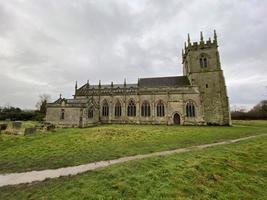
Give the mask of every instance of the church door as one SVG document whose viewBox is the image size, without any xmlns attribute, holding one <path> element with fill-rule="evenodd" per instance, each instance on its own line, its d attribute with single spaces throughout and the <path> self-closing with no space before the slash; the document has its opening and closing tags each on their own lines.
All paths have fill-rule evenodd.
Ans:
<svg viewBox="0 0 267 200">
<path fill-rule="evenodd" d="M 174 124 L 179 125 L 180 125 L 180 115 L 177 113 L 175 113 L 173 118 Z"/>
</svg>

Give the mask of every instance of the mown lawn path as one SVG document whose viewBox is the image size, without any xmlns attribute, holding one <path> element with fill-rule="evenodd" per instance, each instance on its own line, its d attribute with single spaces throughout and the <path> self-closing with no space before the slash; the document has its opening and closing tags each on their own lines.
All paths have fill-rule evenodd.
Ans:
<svg viewBox="0 0 267 200">
<path fill-rule="evenodd" d="M 230 140 L 226 140 L 221 142 L 206 144 L 195 146 L 184 148 L 180 148 L 172 150 L 157 152 L 147 154 L 124 157 L 112 160 L 102 161 L 75 166 L 67 167 L 56 169 L 52 169 L 37 171 L 33 171 L 20 173 L 16 173 L 4 174 L 0 175 L 0 186 L 13 185 L 24 183 L 30 183 L 36 181 L 42 181 L 48 178 L 56 178 L 62 176 L 76 175 L 84 172 L 97 169 L 106 167 L 114 164 L 128 162 L 126 161 L 138 160 L 150 157 L 157 156 L 163 156 L 172 154 L 176 153 L 180 153 L 198 150 L 206 148 L 220 145 L 236 143 L 240 141 L 246 140 L 259 137 L 266 135 L 265 133 L 260 135 L 251 136 Z"/>
</svg>

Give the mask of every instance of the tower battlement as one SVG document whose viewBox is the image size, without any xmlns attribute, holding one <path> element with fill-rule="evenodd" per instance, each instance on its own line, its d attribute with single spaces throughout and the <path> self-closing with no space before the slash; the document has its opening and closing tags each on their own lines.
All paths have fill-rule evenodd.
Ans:
<svg viewBox="0 0 267 200">
<path fill-rule="evenodd" d="M 184 63 L 186 57 L 188 53 L 188 52 L 192 51 L 196 51 L 201 50 L 212 48 L 217 48 L 218 46 L 217 39 L 217 35 L 215 29 L 214 31 L 214 35 L 212 40 L 209 36 L 209 39 L 205 41 L 202 32 L 200 32 L 200 41 L 198 42 L 191 42 L 189 33 L 188 32 L 188 37 L 187 42 L 184 43 L 184 48 L 182 50 L 182 63 Z"/>
</svg>

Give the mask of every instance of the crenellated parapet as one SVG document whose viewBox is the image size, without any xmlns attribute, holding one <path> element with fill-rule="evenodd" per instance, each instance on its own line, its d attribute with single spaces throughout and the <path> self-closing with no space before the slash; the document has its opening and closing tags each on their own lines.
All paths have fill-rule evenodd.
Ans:
<svg viewBox="0 0 267 200">
<path fill-rule="evenodd" d="M 76 95 L 77 97 L 86 96 L 100 96 L 113 95 L 118 94 L 118 95 L 127 93 L 128 94 L 136 94 L 137 92 L 138 87 L 137 84 L 127 84 L 126 86 L 126 83 L 122 84 L 114 84 L 112 81 L 110 85 L 101 85 L 100 81 L 99 84 L 100 85 L 90 85 L 86 84 L 81 87 L 78 90 L 77 88 Z"/>
<path fill-rule="evenodd" d="M 189 33 L 188 35 L 187 42 L 184 43 L 184 49 L 182 49 L 182 62 L 183 64 L 187 55 L 190 51 L 194 51 L 206 49 L 213 48 L 215 47 L 216 49 L 218 46 L 217 39 L 217 35 L 215 29 L 214 32 L 213 41 L 209 36 L 209 39 L 205 41 L 202 32 L 200 32 L 200 41 L 198 42 L 191 42 Z"/>
<path fill-rule="evenodd" d="M 194 89 L 193 91 L 189 79 L 185 76 L 176 76 L 172 77 L 165 77 L 143 78 L 139 78 L 137 83 L 133 84 L 127 84 L 125 79 L 123 84 L 114 84 L 112 81 L 111 84 L 101 84 L 99 81 L 99 85 L 90 85 L 88 82 L 76 90 L 75 96 L 78 97 L 99 96 L 130 95 L 157 93 L 164 94 L 168 92 L 194 93 Z"/>
</svg>

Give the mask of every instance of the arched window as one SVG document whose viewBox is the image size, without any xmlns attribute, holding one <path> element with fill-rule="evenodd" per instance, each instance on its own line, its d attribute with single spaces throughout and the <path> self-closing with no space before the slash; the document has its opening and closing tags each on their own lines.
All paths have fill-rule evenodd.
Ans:
<svg viewBox="0 0 267 200">
<path fill-rule="evenodd" d="M 119 100 L 118 100 L 115 105 L 115 115 L 116 117 L 120 117 L 121 115 L 121 104 Z"/>
<path fill-rule="evenodd" d="M 136 106 L 133 100 L 129 100 L 131 101 L 129 102 L 127 112 L 128 110 L 127 115 L 130 116 L 136 116 Z"/>
<path fill-rule="evenodd" d="M 88 118 L 93 118 L 93 110 L 94 109 L 90 108 L 88 110 Z"/>
<path fill-rule="evenodd" d="M 188 102 L 186 105 L 186 116 L 189 117 L 195 117 L 196 116 L 195 107 L 193 103 L 192 102 Z"/>
<path fill-rule="evenodd" d="M 201 69 L 202 68 L 207 68 L 208 66 L 208 59 L 205 55 L 201 55 L 199 59 Z"/>
<path fill-rule="evenodd" d="M 105 100 L 103 101 L 102 110 L 102 116 L 108 116 L 109 114 L 109 106 L 107 101 Z"/>
<path fill-rule="evenodd" d="M 144 101 L 141 107 L 141 116 L 146 117 L 150 116 L 150 105 L 148 101 Z"/>
<path fill-rule="evenodd" d="M 166 115 L 165 114 L 164 105 L 162 101 L 160 100 L 157 105 L 157 115 L 158 117 L 162 117 Z"/>
</svg>

